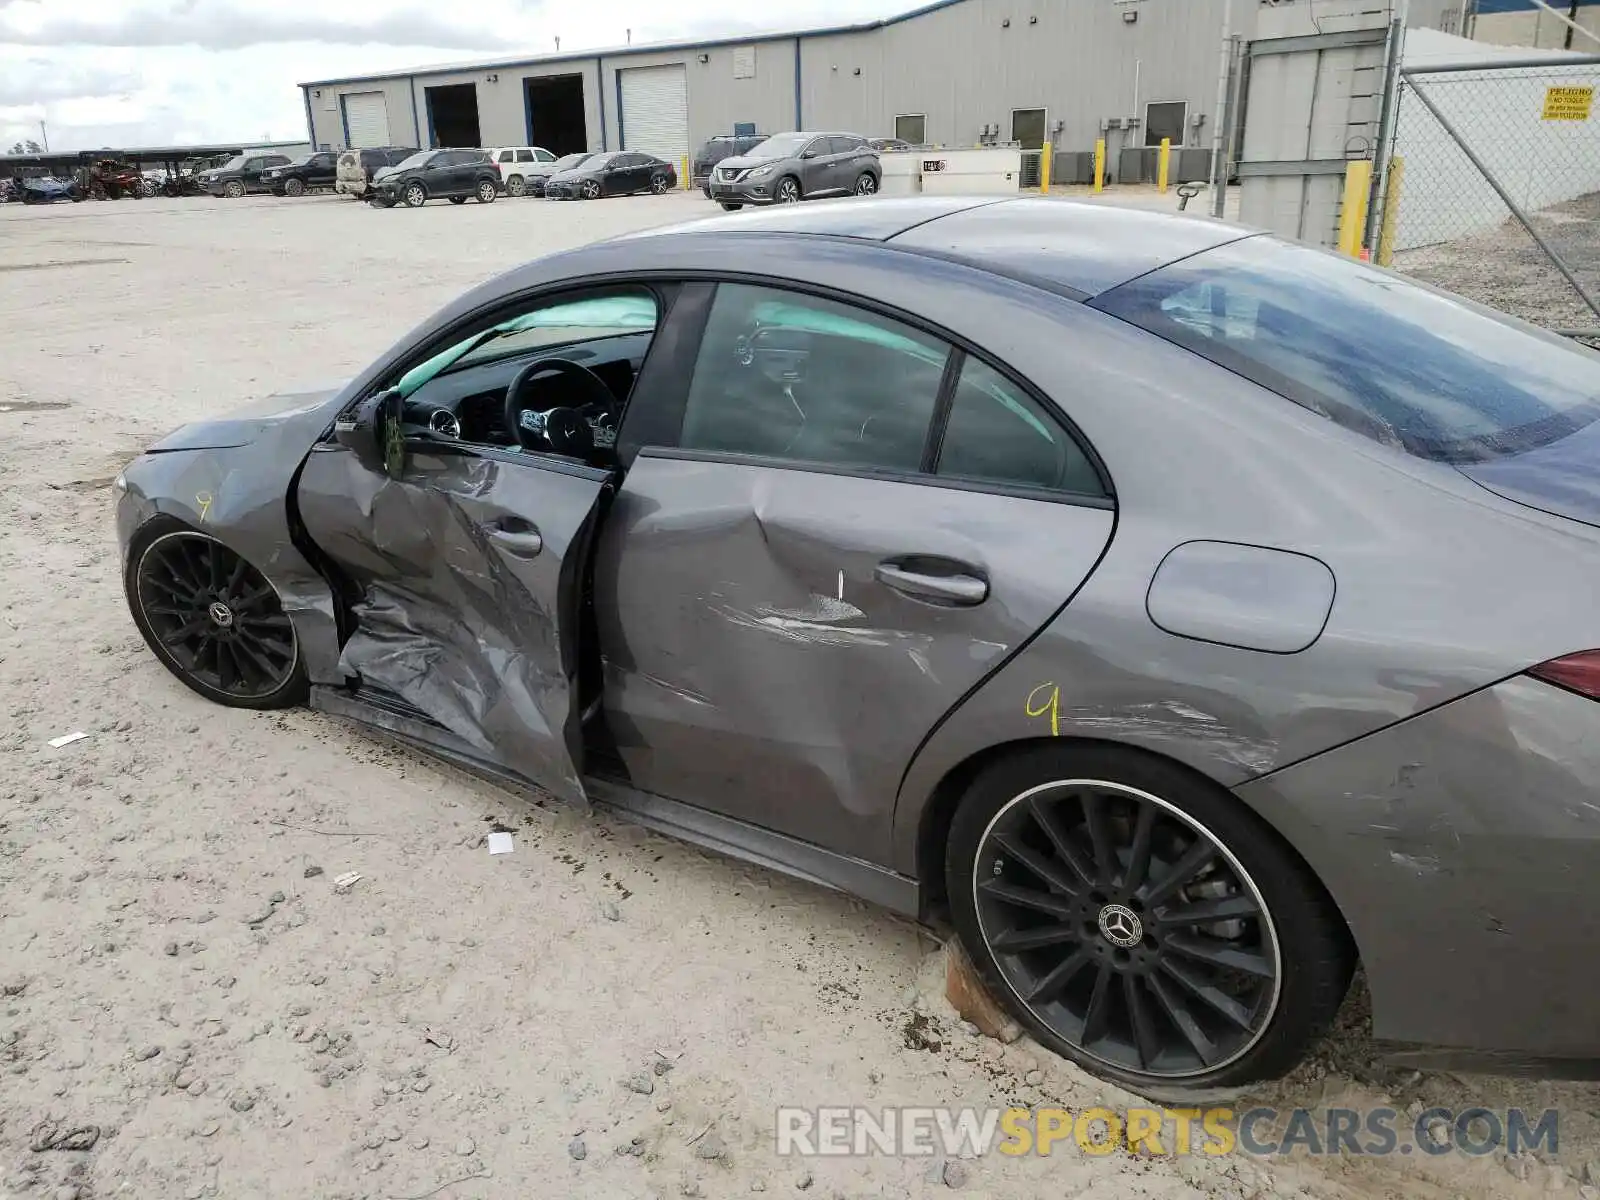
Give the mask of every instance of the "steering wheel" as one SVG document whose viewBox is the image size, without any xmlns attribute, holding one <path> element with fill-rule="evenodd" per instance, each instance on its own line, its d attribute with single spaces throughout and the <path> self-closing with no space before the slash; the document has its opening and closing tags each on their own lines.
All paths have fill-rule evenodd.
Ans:
<svg viewBox="0 0 1600 1200">
<path fill-rule="evenodd" d="M 563 376 L 575 382 L 589 397 L 586 407 L 594 405 L 604 412 L 615 404 L 615 397 L 604 381 L 592 369 L 569 359 L 550 357 L 531 362 L 519 370 L 507 388 L 504 412 L 505 424 L 524 448 L 532 450 L 550 449 L 562 455 L 582 457 L 594 449 L 593 431 L 581 408 L 561 406 L 540 410 L 523 403 L 522 394 L 535 376 L 545 373 Z M 534 414 L 525 421 L 524 413 Z"/>
</svg>

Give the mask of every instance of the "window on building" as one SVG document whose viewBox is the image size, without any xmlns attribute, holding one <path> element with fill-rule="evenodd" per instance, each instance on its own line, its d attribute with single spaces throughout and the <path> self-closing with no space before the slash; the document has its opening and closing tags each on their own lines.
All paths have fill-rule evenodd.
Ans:
<svg viewBox="0 0 1600 1200">
<path fill-rule="evenodd" d="M 1169 139 L 1174 146 L 1184 145 L 1186 136 L 1187 102 L 1159 102 L 1147 104 L 1144 145 L 1149 146 L 1159 146 L 1164 139 Z"/>
<path fill-rule="evenodd" d="M 926 144 L 926 116 L 919 114 L 901 115 L 895 117 L 894 136 L 898 139 L 917 147 Z"/>
</svg>

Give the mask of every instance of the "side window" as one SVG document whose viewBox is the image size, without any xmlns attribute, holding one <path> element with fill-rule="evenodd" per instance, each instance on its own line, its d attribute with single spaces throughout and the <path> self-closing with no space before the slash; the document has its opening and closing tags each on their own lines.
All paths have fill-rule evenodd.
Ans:
<svg viewBox="0 0 1600 1200">
<path fill-rule="evenodd" d="M 682 448 L 907 472 L 920 470 L 949 350 L 943 343 L 878 314 L 826 299 L 761 287 L 725 284 L 718 288 L 691 382 L 680 440 Z"/>
<path fill-rule="evenodd" d="M 613 445 L 618 420 L 655 332 L 658 316 L 655 294 L 642 288 L 623 288 L 602 293 L 572 296 L 505 313 L 495 324 L 462 337 L 406 371 L 393 383 L 418 423 L 427 422 L 438 408 L 454 416 L 460 441 L 498 446 L 517 444 L 517 437 L 505 424 L 506 389 L 525 367 L 545 357 L 571 357 L 596 373 L 612 395 L 612 403 L 601 402 L 563 375 L 534 373 L 525 380 L 518 394 L 526 415 L 565 406 L 580 409 L 591 424 L 597 446 Z"/>
<path fill-rule="evenodd" d="M 829 153 L 829 139 L 825 137 L 819 137 L 812 140 L 801 152 L 801 157 L 818 157 Z"/>
<path fill-rule="evenodd" d="M 513 162 L 515 158 L 515 152 L 510 149 L 499 151 L 498 160 L 501 163 L 506 163 Z"/>
<path fill-rule="evenodd" d="M 515 154 L 515 161 L 523 163 L 536 161 L 533 151 L 528 149 L 518 149 Z"/>
<path fill-rule="evenodd" d="M 936 471 L 939 476 L 981 482 L 1007 484 L 1093 495 L 1104 493 L 1097 471 L 1074 438 L 1049 414 L 1015 384 L 979 360 L 968 357 L 963 364 L 943 440 Z"/>
<path fill-rule="evenodd" d="M 540 149 L 534 150 L 535 160 L 542 163 L 548 163 L 556 161 L 557 156 L 546 150 Z"/>
<path fill-rule="evenodd" d="M 262 169 L 264 161 L 258 158 L 254 158 L 246 161 L 244 168 L 245 171 L 258 171 Z"/>
<path fill-rule="evenodd" d="M 829 139 L 829 152 L 833 154 L 844 154 L 854 152 L 858 147 L 859 143 L 857 139 L 846 136 L 837 136 Z"/>
</svg>

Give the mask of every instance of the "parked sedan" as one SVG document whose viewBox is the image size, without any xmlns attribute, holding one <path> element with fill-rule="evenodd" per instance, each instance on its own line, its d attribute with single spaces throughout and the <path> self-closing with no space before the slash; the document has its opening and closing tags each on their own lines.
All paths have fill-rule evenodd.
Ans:
<svg viewBox="0 0 1600 1200">
<path fill-rule="evenodd" d="M 1044 199 L 919 198 L 724 218 L 599 242 L 521 267 L 476 288 L 408 335 L 345 386 L 182 428 L 120 475 L 117 522 L 131 615 L 158 660 L 193 691 L 225 705 L 272 709 L 304 700 L 459 763 L 843 889 L 954 932 L 993 991 L 1042 1043 L 1143 1095 L 1247 1084 L 1289 1069 L 1328 1025 L 1361 958 L 1378 1039 L 1451 1048 L 1463 1062 L 1593 1058 L 1600 1050 L 1594 965 L 1600 946 L 1600 616 L 1600 355 L 1378 268 L 1217 222 Z"/>
<path fill-rule="evenodd" d="M 317 189 L 332 189 L 336 183 L 337 162 L 338 154 L 325 151 L 303 155 L 283 165 L 267 168 L 262 174 L 262 181 L 273 194 L 296 197 Z"/>
<path fill-rule="evenodd" d="M 573 170 L 596 155 L 592 152 L 579 152 L 562 156 L 553 163 L 549 172 L 542 175 L 530 177 L 527 182 L 528 194 L 538 197 L 544 197 L 547 181 L 555 175 Z"/>
<path fill-rule="evenodd" d="M 787 133 L 775 135 L 746 153 L 724 159 L 711 173 L 708 194 L 726 209 L 735 210 L 746 204 L 756 205 L 793 203 L 801 200 L 853 194 L 863 196 L 876 195 L 881 185 L 882 171 L 877 152 L 862 138 L 853 134 Z"/>
<path fill-rule="evenodd" d="M 370 201 L 377 206 L 387 208 L 403 203 L 410 207 L 420 207 L 430 199 L 445 198 L 458 205 L 471 198 L 486 204 L 496 200 L 502 185 L 500 175 L 482 149 L 439 149 L 418 152 L 395 166 L 375 172 L 370 190 Z"/>
<path fill-rule="evenodd" d="M 620 151 L 592 155 L 577 166 L 553 175 L 545 183 L 544 196 L 553 199 L 597 199 L 604 196 L 625 195 L 642 192 L 662 194 L 675 188 L 678 182 L 677 172 L 671 163 L 647 153 Z"/>
</svg>

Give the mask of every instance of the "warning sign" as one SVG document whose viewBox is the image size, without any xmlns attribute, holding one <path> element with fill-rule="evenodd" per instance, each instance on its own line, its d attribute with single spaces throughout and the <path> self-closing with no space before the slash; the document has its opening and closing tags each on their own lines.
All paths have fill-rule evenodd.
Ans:
<svg viewBox="0 0 1600 1200">
<path fill-rule="evenodd" d="M 1544 120 L 1587 121 L 1591 115 L 1595 90 L 1594 86 L 1556 86 L 1547 89 L 1542 116 Z"/>
</svg>

